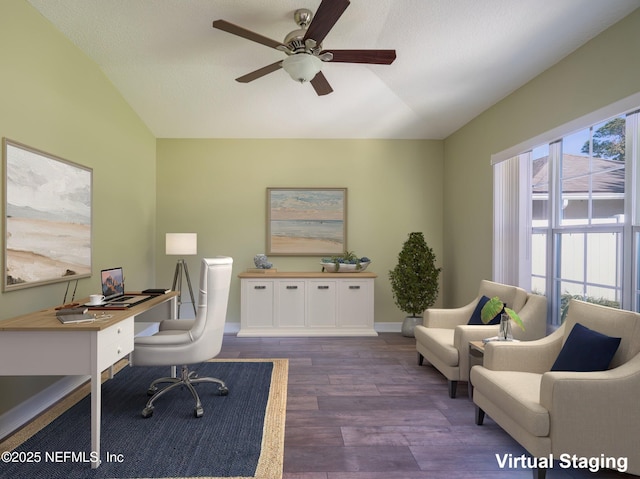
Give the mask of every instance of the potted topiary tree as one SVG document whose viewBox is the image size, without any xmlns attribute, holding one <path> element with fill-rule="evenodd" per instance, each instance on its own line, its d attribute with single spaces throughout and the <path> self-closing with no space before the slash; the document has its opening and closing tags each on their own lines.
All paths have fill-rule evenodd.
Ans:
<svg viewBox="0 0 640 479">
<path fill-rule="evenodd" d="M 402 335 L 409 337 L 414 337 L 414 328 L 421 320 L 423 312 L 435 303 L 439 289 L 438 277 L 441 269 L 435 266 L 435 255 L 424 239 L 423 232 L 412 232 L 409 236 L 398 256 L 398 263 L 389 274 L 394 300 L 397 306 L 404 312 L 411 315 L 405 318 L 402 327 Z"/>
</svg>

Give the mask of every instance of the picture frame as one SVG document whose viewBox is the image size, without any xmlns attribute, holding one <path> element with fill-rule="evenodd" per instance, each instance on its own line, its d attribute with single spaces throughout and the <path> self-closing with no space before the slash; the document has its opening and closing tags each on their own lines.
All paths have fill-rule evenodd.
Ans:
<svg viewBox="0 0 640 479">
<path fill-rule="evenodd" d="M 93 173 L 92 169 L 3 137 L 3 174 L 4 196 L 3 207 L 4 225 L 3 246 L 3 264 L 4 268 L 3 291 L 8 291 L 58 282 L 66 282 L 92 276 L 92 187 Z"/>
<path fill-rule="evenodd" d="M 267 189 L 267 245 L 266 250 L 268 255 L 291 256 L 326 256 L 341 255 L 346 251 L 347 239 L 347 188 L 271 188 Z"/>
</svg>

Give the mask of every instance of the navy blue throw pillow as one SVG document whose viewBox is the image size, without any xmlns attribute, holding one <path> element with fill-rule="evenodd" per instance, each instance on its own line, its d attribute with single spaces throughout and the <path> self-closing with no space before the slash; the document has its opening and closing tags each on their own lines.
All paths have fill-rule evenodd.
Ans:
<svg viewBox="0 0 640 479">
<path fill-rule="evenodd" d="M 608 368 L 620 344 L 621 338 L 611 337 L 590 329 L 577 322 L 572 329 L 555 362 L 550 371 L 574 371 L 578 372 L 599 371 L 604 371 Z"/>
<path fill-rule="evenodd" d="M 487 323 L 482 322 L 481 316 L 481 312 L 485 304 L 489 301 L 488 297 L 483 295 L 479 300 L 477 305 L 469 320 L 467 324 L 472 325 L 494 325 L 500 323 L 500 313 L 495 316 L 492 320 Z"/>
</svg>

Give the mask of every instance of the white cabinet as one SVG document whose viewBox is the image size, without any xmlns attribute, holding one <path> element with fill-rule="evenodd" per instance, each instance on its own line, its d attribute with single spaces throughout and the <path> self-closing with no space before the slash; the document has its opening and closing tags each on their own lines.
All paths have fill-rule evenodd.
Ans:
<svg viewBox="0 0 640 479">
<path fill-rule="evenodd" d="M 237 336 L 375 336 L 374 321 L 374 273 L 241 273 L 241 328 Z"/>
</svg>

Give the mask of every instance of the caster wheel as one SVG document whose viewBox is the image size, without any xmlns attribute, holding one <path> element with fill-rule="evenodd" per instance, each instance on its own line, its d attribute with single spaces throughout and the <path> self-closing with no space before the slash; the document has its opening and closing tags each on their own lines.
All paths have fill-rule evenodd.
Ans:
<svg viewBox="0 0 640 479">
<path fill-rule="evenodd" d="M 153 387 L 152 387 L 147 390 L 147 394 L 148 396 L 152 396 L 157 392 L 157 388 Z"/>
<path fill-rule="evenodd" d="M 147 407 L 143 409 L 142 414 L 143 418 L 148 418 L 152 416 L 153 414 L 153 407 Z"/>
<path fill-rule="evenodd" d="M 220 396 L 227 396 L 229 393 L 229 391 L 227 387 L 225 386 L 221 386 L 218 390 Z"/>
<path fill-rule="evenodd" d="M 194 416 L 197 418 L 199 418 L 203 416 L 204 412 L 202 407 L 196 407 L 194 410 Z"/>
</svg>

